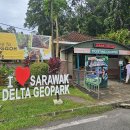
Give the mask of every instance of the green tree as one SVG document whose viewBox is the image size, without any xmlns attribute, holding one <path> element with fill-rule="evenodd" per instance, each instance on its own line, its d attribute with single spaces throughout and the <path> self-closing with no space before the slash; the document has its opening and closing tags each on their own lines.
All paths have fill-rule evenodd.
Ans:
<svg viewBox="0 0 130 130">
<path fill-rule="evenodd" d="M 9 32 L 5 29 L 3 29 L 0 25 L 0 32 L 4 32 L 8 33 Z"/>
<path fill-rule="evenodd" d="M 108 39 L 116 41 L 119 43 L 123 44 L 124 45 L 130 45 L 130 33 L 128 29 L 120 29 L 122 30 L 118 30 L 115 32 L 110 32 L 106 34 L 99 36 L 99 38 L 104 39 Z"/>
<path fill-rule="evenodd" d="M 58 58 L 58 54 L 59 50 L 58 52 L 59 46 L 58 41 L 59 31 L 59 27 L 57 27 L 61 24 L 58 24 L 58 22 L 61 16 L 65 13 L 65 9 L 67 8 L 67 4 L 66 0 L 38 0 L 40 1 L 34 0 L 30 0 L 28 6 L 29 4 L 28 9 L 26 15 L 26 19 L 25 19 L 26 21 L 24 25 L 26 26 L 24 27 L 33 27 L 33 28 L 38 26 L 38 31 L 40 34 L 51 35 L 51 33 L 53 38 L 53 21 L 55 21 L 55 30 L 54 30 L 56 35 L 57 41 L 57 51 L 56 55 Z"/>
<path fill-rule="evenodd" d="M 11 26 L 7 28 L 7 31 L 10 33 L 16 33 L 15 27 Z"/>
<path fill-rule="evenodd" d="M 0 32 L 2 32 L 2 30 L 3 30 L 1 26 L 0 27 Z"/>
<path fill-rule="evenodd" d="M 62 35 L 73 31 L 77 31 L 77 32 L 91 35 L 95 35 L 102 34 L 107 32 L 119 30 L 119 29 L 124 28 L 130 29 L 130 0 L 79 0 L 30 0 L 28 6 L 28 11 L 27 9 L 26 17 L 25 26 L 31 28 L 38 27 L 38 31 L 40 34 L 44 34 L 48 35 L 52 34 L 51 32 L 51 28 L 54 27 L 54 38 L 56 35 L 56 30 L 58 30 L 59 35 Z"/>
<path fill-rule="evenodd" d="M 104 20 L 104 24 L 105 24 L 108 30 L 109 31 L 115 30 L 114 31 L 118 30 L 122 28 L 128 27 L 130 24 L 128 22 L 130 18 L 130 1 L 128 0 L 123 1 L 125 0 L 111 0 L 108 7 L 107 7 L 109 11 L 108 13 L 108 17 Z"/>
<path fill-rule="evenodd" d="M 59 57 L 59 43 L 58 39 L 59 35 L 58 18 L 63 15 L 64 11 L 67 7 L 67 3 L 66 0 L 59 0 L 61 1 L 57 0 L 54 0 L 53 3 L 53 12 L 51 12 L 52 13 L 54 14 L 52 14 L 53 18 L 51 19 L 54 19 L 56 27 L 56 38 L 57 42 L 56 53 L 56 57 Z M 48 0 L 46 0 L 44 1 L 45 5 L 45 13 L 46 15 L 50 14 L 50 10 L 50 8 L 48 8 L 48 7 L 50 3 L 49 4 Z"/>
<path fill-rule="evenodd" d="M 104 31 L 104 26 L 101 24 L 103 24 L 101 18 L 94 15 L 91 15 L 88 20 L 86 26 L 87 24 L 87 26 L 86 30 L 87 34 L 94 36 L 96 36 L 98 34 L 102 34 Z"/>
<path fill-rule="evenodd" d="M 103 7 L 103 6 L 105 2 L 101 0 L 73 0 L 71 5 L 73 9 L 71 17 L 72 21 L 72 25 L 74 30 L 72 31 L 78 31 L 80 33 L 92 35 L 97 35 L 98 33 L 100 34 L 105 32 L 104 20 L 106 16 L 106 11 L 105 9 L 107 8 Z"/>
<path fill-rule="evenodd" d="M 29 28 L 33 28 L 34 29 L 36 27 L 38 27 L 38 30 L 39 34 L 43 34 L 50 35 L 51 33 L 51 21 L 50 17 L 45 14 L 45 5 L 43 0 L 30 0 L 28 4 L 28 7 L 26 15 L 25 22 L 24 26 Z"/>
<path fill-rule="evenodd" d="M 41 34 L 50 35 L 51 33 L 51 1 L 53 1 L 53 19 L 56 19 L 56 16 L 58 16 L 57 19 L 59 19 L 59 18 L 64 12 L 64 8 L 65 8 L 67 3 L 66 2 L 65 0 L 59 0 L 61 1 L 57 0 L 30 0 L 28 4 L 28 8 L 27 10 L 25 22 L 24 26 L 29 28 L 33 28 L 38 27 L 38 31 L 40 35 Z M 53 26 L 55 27 L 55 22 Z"/>
</svg>

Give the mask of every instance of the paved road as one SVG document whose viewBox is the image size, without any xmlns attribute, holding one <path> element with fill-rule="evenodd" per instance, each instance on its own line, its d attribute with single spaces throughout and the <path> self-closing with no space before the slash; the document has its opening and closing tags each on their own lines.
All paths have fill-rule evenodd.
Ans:
<svg viewBox="0 0 130 130">
<path fill-rule="evenodd" d="M 52 123 L 47 126 L 43 128 L 41 127 L 42 128 L 29 129 L 32 130 L 130 130 L 130 109 L 117 109 L 110 112 L 105 113 L 101 115 L 98 115 L 90 117 L 79 118 L 79 117 L 72 120 L 60 121 L 53 123 Z"/>
</svg>

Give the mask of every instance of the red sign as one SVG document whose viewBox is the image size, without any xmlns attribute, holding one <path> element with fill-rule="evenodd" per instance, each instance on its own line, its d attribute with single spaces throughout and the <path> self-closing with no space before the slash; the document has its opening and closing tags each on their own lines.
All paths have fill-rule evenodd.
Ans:
<svg viewBox="0 0 130 130">
<path fill-rule="evenodd" d="M 95 46 L 93 47 L 101 48 L 114 49 L 116 46 L 112 44 L 107 44 L 101 43 L 97 43 L 93 45 Z"/>
<path fill-rule="evenodd" d="M 20 66 L 18 67 L 17 67 L 15 71 L 16 79 L 19 83 L 20 85 L 24 86 L 25 82 L 29 79 L 30 75 L 30 71 L 29 67 L 26 67 L 24 68 Z"/>
</svg>

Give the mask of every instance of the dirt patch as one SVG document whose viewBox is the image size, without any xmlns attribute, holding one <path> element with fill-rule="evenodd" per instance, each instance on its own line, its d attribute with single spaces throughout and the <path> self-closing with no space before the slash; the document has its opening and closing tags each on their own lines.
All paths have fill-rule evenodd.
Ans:
<svg viewBox="0 0 130 130">
<path fill-rule="evenodd" d="M 65 96 L 60 96 L 65 99 L 69 99 L 73 101 L 74 102 L 79 103 L 86 104 L 86 100 L 82 98 L 76 96 L 64 95 Z"/>
</svg>

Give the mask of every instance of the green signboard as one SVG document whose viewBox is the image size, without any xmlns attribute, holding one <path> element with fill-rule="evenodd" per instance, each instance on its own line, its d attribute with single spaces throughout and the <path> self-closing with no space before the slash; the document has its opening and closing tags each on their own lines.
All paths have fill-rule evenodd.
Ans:
<svg viewBox="0 0 130 130">
<path fill-rule="evenodd" d="M 99 85 L 101 87 L 107 87 L 108 77 L 107 70 L 108 72 L 108 58 L 107 56 L 103 56 L 89 57 L 86 56 L 85 59 L 86 59 L 85 62 L 86 71 L 85 80 L 85 86 L 88 87 L 98 86 Z"/>
<path fill-rule="evenodd" d="M 118 55 L 119 53 L 119 51 L 118 50 L 108 49 L 91 49 L 90 52 L 92 54 L 103 54 L 114 55 Z"/>
</svg>

